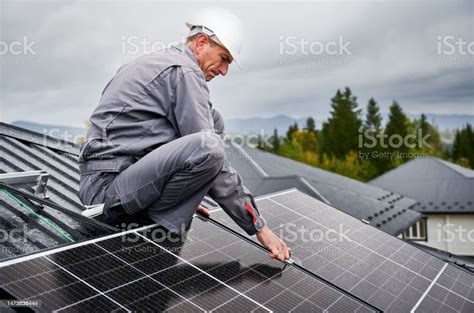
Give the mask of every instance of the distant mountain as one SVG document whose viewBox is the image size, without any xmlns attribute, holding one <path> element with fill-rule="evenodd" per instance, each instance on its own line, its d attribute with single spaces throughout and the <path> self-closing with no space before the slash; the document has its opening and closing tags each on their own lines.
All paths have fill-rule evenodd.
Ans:
<svg viewBox="0 0 474 313">
<path fill-rule="evenodd" d="M 10 124 L 15 126 L 20 127 L 31 130 L 36 132 L 76 143 L 78 143 L 85 136 L 87 129 L 85 128 L 65 126 L 63 125 L 56 125 L 42 124 L 33 122 L 23 121 L 16 121 Z"/>
<path fill-rule="evenodd" d="M 459 129 L 468 123 L 474 126 L 474 115 L 462 114 L 459 115 L 455 114 L 450 115 L 440 114 L 436 114 L 424 113 L 427 117 L 428 122 L 438 127 L 439 130 L 446 130 L 446 129 L 450 130 Z M 421 114 L 416 115 L 414 114 L 406 114 L 411 119 L 420 119 Z"/>
<path fill-rule="evenodd" d="M 227 132 L 231 132 L 243 134 L 255 133 L 259 134 L 263 130 L 265 134 L 272 135 L 275 128 L 276 128 L 280 136 L 285 135 L 290 125 L 294 124 L 296 122 L 300 128 L 300 129 L 305 127 L 307 118 L 294 118 L 284 115 L 280 115 L 270 118 L 261 118 L 257 117 L 249 118 L 241 118 L 229 119 L 225 120 L 225 127 Z M 315 120 L 316 124 L 316 128 L 321 128 L 322 120 Z"/>
<path fill-rule="evenodd" d="M 294 118 L 284 115 L 280 115 L 270 118 L 257 118 L 229 119 L 225 121 L 226 129 L 228 132 L 232 132 L 244 134 L 253 133 L 259 133 L 262 128 L 265 133 L 272 134 L 275 127 L 278 131 L 279 135 L 285 135 L 289 126 L 296 122 L 299 125 L 300 129 L 305 127 L 306 123 L 306 118 Z M 469 123 L 474 126 L 474 115 L 465 114 L 461 115 L 426 114 L 428 121 L 434 125 L 436 125 L 440 131 L 458 129 Z M 321 129 L 324 119 L 315 119 L 317 129 Z M 411 114 L 406 115 L 411 119 L 419 119 L 421 115 Z M 383 114 L 383 123 L 386 124 L 388 120 L 388 113 Z"/>
</svg>

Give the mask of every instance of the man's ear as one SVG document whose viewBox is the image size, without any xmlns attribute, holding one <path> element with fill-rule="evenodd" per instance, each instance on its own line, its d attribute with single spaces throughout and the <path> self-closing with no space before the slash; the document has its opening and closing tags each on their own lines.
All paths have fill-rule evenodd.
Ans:
<svg viewBox="0 0 474 313">
<path fill-rule="evenodd" d="M 207 45 L 209 45 L 209 38 L 205 34 L 202 34 L 198 35 L 195 41 L 195 47 L 197 50 L 198 51 L 202 51 L 203 48 Z"/>
</svg>

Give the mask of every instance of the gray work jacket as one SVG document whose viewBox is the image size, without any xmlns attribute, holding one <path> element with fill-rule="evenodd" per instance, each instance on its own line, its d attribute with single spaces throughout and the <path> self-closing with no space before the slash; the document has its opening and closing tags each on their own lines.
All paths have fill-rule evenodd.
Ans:
<svg viewBox="0 0 474 313">
<path fill-rule="evenodd" d="M 219 134 L 223 137 L 224 126 L 222 118 L 218 112 L 212 108 L 207 82 L 191 50 L 182 43 L 154 54 L 144 56 L 121 67 L 105 88 L 99 103 L 90 119 L 91 125 L 87 133 L 86 140 L 82 145 L 79 158 L 81 175 L 92 171 L 109 172 L 120 172 L 159 146 L 186 135 L 198 132 L 211 131 Z M 223 168 L 214 183 L 209 194 L 241 228 L 252 236 L 266 224 L 257 209 L 253 196 L 243 184 L 240 176 L 226 159 Z"/>
</svg>

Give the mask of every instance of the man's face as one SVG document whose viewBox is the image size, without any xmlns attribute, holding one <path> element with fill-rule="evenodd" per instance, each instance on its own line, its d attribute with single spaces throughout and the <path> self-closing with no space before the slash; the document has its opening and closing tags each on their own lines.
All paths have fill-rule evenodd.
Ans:
<svg viewBox="0 0 474 313">
<path fill-rule="evenodd" d="M 195 51 L 196 58 L 200 67 L 205 75 L 206 81 L 210 81 L 215 77 L 219 75 L 225 76 L 227 74 L 229 65 L 232 61 L 232 57 L 228 50 L 221 46 L 213 42 L 211 42 L 208 36 L 202 35 L 204 36 L 200 36 L 196 39 L 195 46 L 196 50 Z"/>
</svg>

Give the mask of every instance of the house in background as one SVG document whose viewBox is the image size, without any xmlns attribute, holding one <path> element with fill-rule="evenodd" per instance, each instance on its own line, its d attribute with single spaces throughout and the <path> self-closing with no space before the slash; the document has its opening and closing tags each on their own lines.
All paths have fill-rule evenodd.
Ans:
<svg viewBox="0 0 474 313">
<path fill-rule="evenodd" d="M 404 238 L 416 241 L 421 244 L 454 254 L 465 256 L 474 256 L 474 171 L 434 157 L 426 157 L 413 160 L 372 180 L 369 184 L 415 199 L 417 203 L 411 208 L 424 215 L 418 222 L 403 233 Z"/>
</svg>

